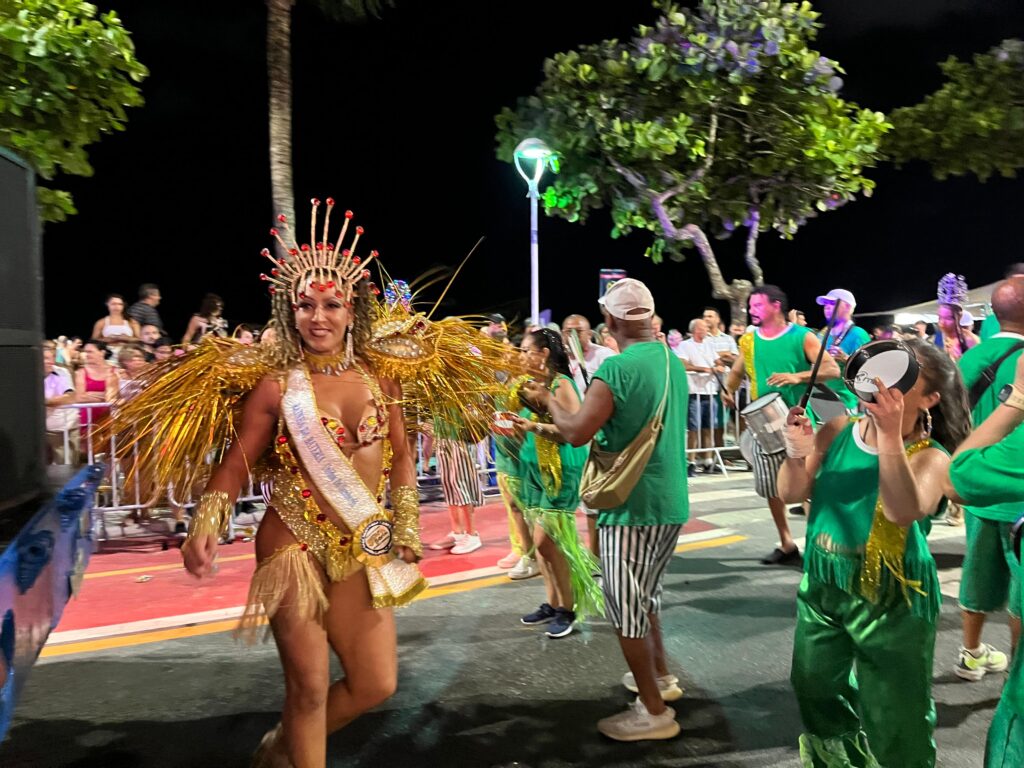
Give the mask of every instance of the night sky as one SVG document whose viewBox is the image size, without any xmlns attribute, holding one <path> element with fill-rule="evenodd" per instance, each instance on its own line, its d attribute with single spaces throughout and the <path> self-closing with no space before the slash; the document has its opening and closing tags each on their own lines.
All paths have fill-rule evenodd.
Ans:
<svg viewBox="0 0 1024 768">
<path fill-rule="evenodd" d="M 378 249 L 391 275 L 409 279 L 435 264 L 457 264 L 481 236 L 486 238 L 452 290 L 445 314 L 502 311 L 510 317 L 528 315 L 529 211 L 523 180 L 494 154 L 494 114 L 538 86 L 543 58 L 601 38 L 627 38 L 637 24 L 649 23 L 658 15 L 646 0 L 599 4 L 582 0 L 494 2 L 400 0 L 379 19 L 360 26 L 335 25 L 300 0 L 294 15 L 294 170 L 298 217 L 306 216 L 308 198 L 332 196 L 367 229 L 363 244 Z M 273 222 L 267 154 L 265 8 L 259 1 L 124 0 L 99 6 L 117 9 L 151 75 L 143 84 L 146 106 L 131 111 L 126 132 L 106 137 L 90 151 L 96 176 L 61 180 L 74 194 L 80 213 L 65 223 L 47 225 L 44 238 L 46 332 L 84 335 L 104 312 L 104 294 L 117 291 L 133 302 L 139 282 L 157 282 L 165 298 L 159 312 L 176 339 L 208 290 L 223 296 L 229 321 L 263 323 L 269 312 L 259 250 L 270 243 L 267 231 Z M 927 167 L 881 167 L 869 174 L 879 182 L 875 195 L 814 219 L 789 243 L 768 232 L 758 245 L 767 280 L 787 289 L 794 305 L 811 311 L 815 296 L 839 285 L 853 290 L 863 311 L 934 299 L 935 284 L 944 271 L 962 272 L 972 286 L 999 279 L 1007 263 L 1022 260 L 1016 233 L 1024 191 L 1022 180 L 932 180 Z M 844 97 L 882 111 L 917 101 L 940 84 L 939 60 L 986 50 L 1006 37 L 1024 37 L 1024 5 L 1017 0 L 833 0 L 815 3 L 825 25 L 815 46 L 847 69 Z M 597 214 L 584 226 L 541 216 L 541 302 L 559 318 L 578 311 L 597 319 L 598 269 L 618 266 L 650 284 L 667 327 L 683 327 L 707 302 L 711 290 L 699 259 L 653 266 L 642 255 L 651 238 L 643 233 L 612 242 L 608 216 Z M 740 239 L 715 243 L 727 279 L 743 275 Z"/>
</svg>

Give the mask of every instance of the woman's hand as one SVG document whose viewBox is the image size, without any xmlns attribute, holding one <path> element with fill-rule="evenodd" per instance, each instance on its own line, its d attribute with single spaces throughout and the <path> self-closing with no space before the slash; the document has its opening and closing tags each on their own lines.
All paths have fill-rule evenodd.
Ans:
<svg viewBox="0 0 1024 768">
<path fill-rule="evenodd" d="M 877 390 L 875 394 L 873 403 L 866 403 L 865 407 L 871 416 L 880 435 L 898 439 L 902 449 L 902 429 L 904 410 L 904 397 L 902 392 L 895 388 L 887 389 L 878 377 L 874 381 Z"/>
<path fill-rule="evenodd" d="M 397 557 L 407 563 L 412 564 L 418 562 L 420 559 L 412 549 L 406 546 L 398 545 L 395 546 L 393 551 Z"/>
<path fill-rule="evenodd" d="M 216 573 L 217 567 L 215 563 L 218 544 L 218 538 L 214 533 L 196 536 L 187 540 L 182 546 L 182 553 L 185 567 L 189 573 L 199 579 L 212 576 Z"/>
<path fill-rule="evenodd" d="M 511 419 L 516 430 L 518 432 L 525 435 L 527 433 L 534 430 L 535 422 L 518 415 L 514 415 Z"/>
<path fill-rule="evenodd" d="M 805 409 L 798 406 L 791 408 L 787 417 L 786 426 L 783 436 L 785 441 L 787 457 L 791 459 L 804 459 L 813 452 L 815 441 L 814 429 L 810 420 L 806 415 Z"/>
</svg>

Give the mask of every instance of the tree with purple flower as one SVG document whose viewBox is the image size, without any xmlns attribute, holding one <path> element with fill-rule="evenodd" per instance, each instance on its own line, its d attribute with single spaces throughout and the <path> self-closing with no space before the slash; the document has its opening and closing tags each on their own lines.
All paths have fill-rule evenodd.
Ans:
<svg viewBox="0 0 1024 768">
<path fill-rule="evenodd" d="M 771 229 L 790 239 L 806 221 L 872 191 L 874 183 L 862 174 L 878 160 L 880 138 L 890 126 L 882 113 L 861 109 L 839 97 L 841 66 L 809 47 L 821 24 L 808 2 L 703 0 L 692 10 L 659 0 L 654 2 L 663 13 L 653 27 L 640 26 L 630 41 L 607 40 L 555 55 L 544 63 L 544 78 L 536 93 L 498 115 L 498 157 L 511 163 L 513 149 L 523 136 L 538 136 L 559 153 L 562 172 L 544 192 L 545 212 L 583 223 L 594 209 L 610 209 L 613 239 L 644 229 L 654 236 L 646 254 L 654 260 L 683 259 L 686 248 L 696 248 L 706 268 L 715 298 L 730 301 L 734 320 L 746 318 L 745 302 L 753 285 L 765 281 L 756 250 L 759 235 Z M 744 257 L 752 279 L 725 280 L 708 236 L 726 239 L 739 229 L 746 231 Z"/>
</svg>

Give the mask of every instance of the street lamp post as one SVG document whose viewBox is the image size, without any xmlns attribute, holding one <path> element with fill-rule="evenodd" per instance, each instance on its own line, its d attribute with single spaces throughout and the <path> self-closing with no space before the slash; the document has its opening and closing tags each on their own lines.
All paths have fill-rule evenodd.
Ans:
<svg viewBox="0 0 1024 768">
<path fill-rule="evenodd" d="M 539 324 L 540 314 L 539 281 L 538 211 L 539 182 L 549 161 L 555 153 L 541 140 L 536 138 L 526 138 L 514 150 L 514 160 L 517 169 L 528 185 L 528 197 L 531 202 L 531 224 L 530 235 L 531 257 L 531 321 Z M 530 162 L 534 163 L 532 169 L 528 167 Z"/>
</svg>

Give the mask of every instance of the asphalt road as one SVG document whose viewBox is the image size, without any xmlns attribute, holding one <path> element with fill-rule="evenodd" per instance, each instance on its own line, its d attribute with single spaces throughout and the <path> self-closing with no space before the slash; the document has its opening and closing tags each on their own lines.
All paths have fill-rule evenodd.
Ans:
<svg viewBox="0 0 1024 768">
<path fill-rule="evenodd" d="M 544 599 L 540 580 L 504 583 L 417 602 L 399 613 L 400 691 L 388 702 L 330 739 L 329 764 L 336 767 L 441 766 L 560 768 L 571 766 L 655 766 L 749 768 L 799 765 L 796 743 L 802 727 L 788 679 L 799 570 L 761 567 L 756 560 L 775 544 L 766 509 L 751 495 L 749 474 L 724 482 L 702 481 L 694 486 L 695 514 L 722 529 L 697 548 L 674 557 L 667 576 L 663 618 L 667 650 L 687 695 L 676 704 L 683 734 L 669 742 L 617 744 L 596 733 L 595 721 L 624 707 L 631 697 L 618 683 L 625 668 L 610 626 L 599 620 L 566 639 L 548 640 L 539 630 L 521 626 L 517 619 Z M 262 733 L 276 723 L 284 689 L 273 645 L 241 646 L 223 633 L 42 660 L 33 671 L 7 742 L 0 749 L 0 766 L 107 768 L 191 766 L 245 766 Z M 952 675 L 960 633 L 955 594 L 963 547 L 962 530 L 938 525 L 931 537 L 947 592 L 939 627 L 933 689 L 938 705 L 938 765 L 944 768 L 981 768 L 984 738 L 1003 683 L 1002 674 L 969 684 Z M 985 639 L 1001 648 L 1009 648 L 1005 616 L 993 621 Z M 794 519 L 795 535 L 802 535 L 802 520 Z"/>
</svg>

